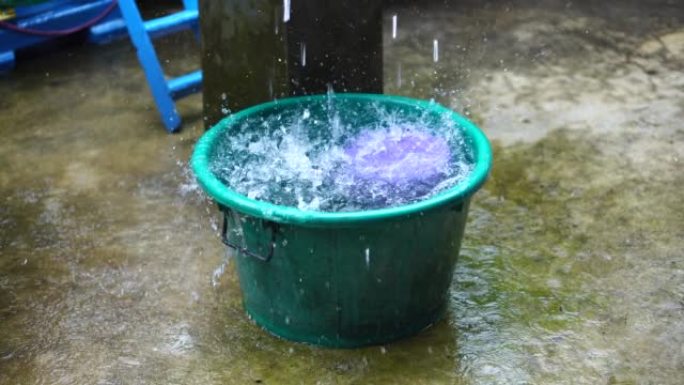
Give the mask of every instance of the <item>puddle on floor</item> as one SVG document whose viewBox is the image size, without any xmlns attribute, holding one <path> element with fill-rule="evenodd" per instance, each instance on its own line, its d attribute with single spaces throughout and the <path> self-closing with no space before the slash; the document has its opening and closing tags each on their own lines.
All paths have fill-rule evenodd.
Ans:
<svg viewBox="0 0 684 385">
<path fill-rule="evenodd" d="M 1 78 L 0 127 L 0 228 L 0 383 L 23 384 L 125 383 L 206 384 L 678 384 L 684 375 L 684 212 L 684 151 L 681 25 L 674 6 L 654 1 L 651 16 L 643 21 L 634 5 L 610 16 L 603 7 L 511 8 L 504 4 L 476 7 L 466 13 L 425 12 L 429 22 L 413 29 L 403 17 L 400 24 L 415 32 L 391 57 L 401 57 L 420 37 L 431 43 L 434 31 L 440 29 L 444 76 L 433 78 L 430 51 L 422 58 L 407 56 L 403 71 L 425 70 L 413 79 L 416 94 L 437 84 L 459 91 L 439 96 L 441 100 L 470 114 L 494 141 L 495 163 L 491 179 L 474 200 L 451 295 L 448 318 L 414 338 L 385 346 L 350 351 L 322 349 L 276 339 L 254 326 L 243 313 L 236 274 L 230 262 L 221 275 L 224 251 L 218 238 L 216 208 L 197 191 L 184 166 L 195 140 L 202 132 L 200 98 L 182 100 L 179 106 L 187 124 L 181 135 L 166 136 L 158 120 L 131 47 L 126 43 L 55 53 L 20 66 L 12 77 Z M 464 63 L 450 53 L 467 23 L 490 32 L 484 37 L 475 33 Z M 192 67 L 194 58 L 176 58 L 176 65 Z M 79 63 L 78 74 L 66 64 L 70 61 Z"/>
<path fill-rule="evenodd" d="M 515 383 L 520 380 L 536 383 L 565 383 L 571 379 L 578 383 L 671 383 L 681 373 L 684 305 L 682 294 L 683 263 L 680 250 L 684 232 L 682 213 L 672 208 L 683 206 L 684 173 L 673 173 L 665 177 L 644 172 L 622 158 L 606 155 L 602 149 L 611 139 L 580 131 L 557 130 L 535 143 L 495 147 L 496 164 L 489 184 L 474 206 L 453 292 L 454 323 L 461 332 L 457 338 L 480 383 Z"/>
</svg>

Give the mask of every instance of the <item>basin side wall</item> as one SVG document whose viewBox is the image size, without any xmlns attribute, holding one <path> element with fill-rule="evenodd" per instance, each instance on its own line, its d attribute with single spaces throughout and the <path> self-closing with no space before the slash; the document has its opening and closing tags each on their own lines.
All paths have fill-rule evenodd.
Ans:
<svg viewBox="0 0 684 385">
<path fill-rule="evenodd" d="M 308 227 L 285 224 L 279 225 L 274 238 L 262 219 L 235 213 L 230 216 L 232 241 L 257 252 L 267 253 L 272 239 L 276 240 L 272 258 L 268 262 L 237 252 L 236 261 L 245 309 L 256 322 L 272 333 L 293 340 L 337 347 L 350 347 L 383 343 L 416 333 L 439 319 L 443 313 L 465 226 L 470 198 L 447 206 L 414 215 L 342 228 Z"/>
</svg>

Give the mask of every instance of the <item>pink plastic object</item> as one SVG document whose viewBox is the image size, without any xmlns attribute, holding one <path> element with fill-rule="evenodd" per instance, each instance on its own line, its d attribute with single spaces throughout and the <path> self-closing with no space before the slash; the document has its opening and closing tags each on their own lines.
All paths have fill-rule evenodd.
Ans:
<svg viewBox="0 0 684 385">
<path fill-rule="evenodd" d="M 363 131 L 350 141 L 345 148 L 345 152 L 351 159 L 351 175 L 366 181 L 379 181 L 398 186 L 418 183 L 433 185 L 445 174 L 451 157 L 449 146 L 444 139 L 426 132 L 411 130 L 399 130 L 393 131 L 379 130 L 369 131 Z"/>
</svg>

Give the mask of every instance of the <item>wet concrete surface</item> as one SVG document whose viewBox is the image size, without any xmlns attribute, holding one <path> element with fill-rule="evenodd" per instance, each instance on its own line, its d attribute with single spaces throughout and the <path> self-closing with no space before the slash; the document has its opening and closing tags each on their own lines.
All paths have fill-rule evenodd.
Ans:
<svg viewBox="0 0 684 385">
<path fill-rule="evenodd" d="M 385 37 L 386 91 L 437 99 L 465 113 L 482 126 L 495 145 L 495 163 L 491 179 L 474 200 L 451 295 L 448 318 L 413 338 L 386 346 L 351 350 L 322 349 L 276 339 L 252 324 L 243 313 L 236 274 L 218 239 L 216 209 L 198 190 L 185 166 L 195 140 L 203 133 L 200 97 L 195 95 L 178 103 L 185 123 L 182 133 L 168 136 L 159 121 L 132 48 L 125 41 L 103 47 L 73 47 L 20 63 L 16 71 L 0 80 L 0 384 L 644 384 L 679 384 L 684 375 L 684 124 L 684 3 L 663 1 L 602 3 L 542 1 L 424 6 L 419 13 L 401 8 L 386 13 L 386 28 L 394 11 L 398 16 L 398 38 Z M 189 34 L 162 41 L 160 54 L 176 74 L 198 65 L 197 46 Z M 439 62 L 433 62 L 432 39 L 440 39 Z"/>
</svg>

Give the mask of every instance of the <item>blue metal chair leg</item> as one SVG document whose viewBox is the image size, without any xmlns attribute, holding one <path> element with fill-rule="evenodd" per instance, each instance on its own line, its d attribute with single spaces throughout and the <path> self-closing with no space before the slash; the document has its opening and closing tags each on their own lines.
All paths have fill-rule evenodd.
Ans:
<svg viewBox="0 0 684 385">
<path fill-rule="evenodd" d="M 138 57 L 145 74 L 153 96 L 162 120 L 168 132 L 177 132 L 181 124 L 181 119 L 177 111 L 164 75 L 164 73 L 158 59 L 150 37 L 145 28 L 144 22 L 134 1 L 135 0 L 119 0 L 119 6 L 123 17 L 126 21 L 126 25 L 133 44 L 136 48 Z"/>
</svg>

